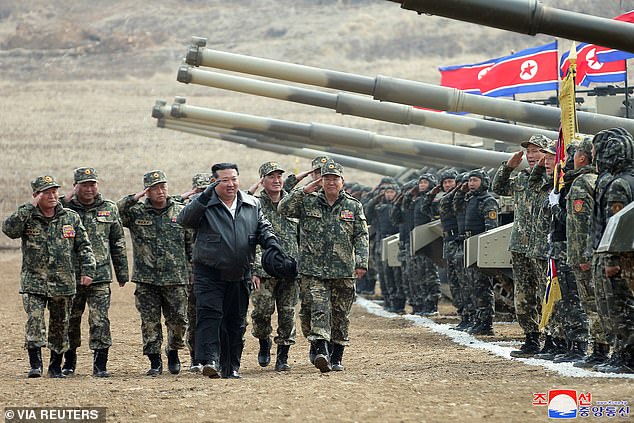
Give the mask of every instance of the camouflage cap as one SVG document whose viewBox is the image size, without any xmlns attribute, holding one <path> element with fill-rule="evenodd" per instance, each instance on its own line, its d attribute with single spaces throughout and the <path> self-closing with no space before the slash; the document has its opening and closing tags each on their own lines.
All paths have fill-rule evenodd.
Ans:
<svg viewBox="0 0 634 423">
<path fill-rule="evenodd" d="M 572 143 L 575 147 L 575 152 L 579 152 L 584 154 L 591 159 L 593 155 L 593 149 L 592 136 L 586 136 L 579 141 Z"/>
<path fill-rule="evenodd" d="M 328 156 L 319 156 L 315 158 L 314 158 L 311 163 L 312 169 L 315 170 L 319 169 L 329 160 L 330 160 Z"/>
<path fill-rule="evenodd" d="M 91 167 L 81 167 L 74 170 L 74 183 L 94 182 L 98 182 L 98 175 L 96 169 Z"/>
<path fill-rule="evenodd" d="M 322 176 L 327 175 L 334 175 L 338 176 L 343 177 L 343 172 L 344 170 L 342 165 L 333 161 L 333 160 L 330 159 L 325 162 L 321 168 L 321 174 Z"/>
<path fill-rule="evenodd" d="M 540 134 L 536 134 L 536 135 L 531 136 L 531 138 L 527 141 L 522 142 L 521 145 L 522 147 L 526 148 L 531 144 L 536 146 L 540 148 L 545 148 L 553 141 L 551 140 L 545 136 Z"/>
<path fill-rule="evenodd" d="M 555 155 L 556 153 L 556 141 L 551 141 L 544 147 L 540 148 L 540 151 L 544 153 Z"/>
<path fill-rule="evenodd" d="M 39 176 L 34 179 L 31 183 L 32 191 L 35 193 L 44 191 L 50 188 L 57 187 L 55 188 L 62 186 L 57 183 L 54 177 L 49 175 L 42 175 L 44 176 Z"/>
<path fill-rule="evenodd" d="M 143 179 L 144 188 L 148 188 L 159 183 L 164 183 L 168 181 L 164 172 L 160 170 L 154 170 L 144 174 Z"/>
<path fill-rule="evenodd" d="M 211 183 L 212 175 L 211 173 L 196 173 L 192 178 L 192 188 L 199 188 L 204 189 L 208 187 Z"/>
<path fill-rule="evenodd" d="M 270 161 L 263 163 L 259 168 L 259 175 L 262 177 L 267 175 L 275 171 L 278 171 L 285 172 L 285 171 L 277 162 Z"/>
</svg>

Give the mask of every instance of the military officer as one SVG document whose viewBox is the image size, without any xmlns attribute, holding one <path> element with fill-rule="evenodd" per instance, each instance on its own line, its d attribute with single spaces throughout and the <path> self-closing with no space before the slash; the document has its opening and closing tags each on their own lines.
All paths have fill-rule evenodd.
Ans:
<svg viewBox="0 0 634 423">
<path fill-rule="evenodd" d="M 3 222 L 2 231 L 12 239 L 21 238 L 23 255 L 20 288 L 24 308 L 28 318 L 25 327 L 25 345 L 29 355 L 30 368 L 28 378 L 42 377 L 42 363 L 41 348 L 47 344 L 46 336 L 45 309 L 49 309 L 48 347 L 51 351 L 48 375 L 53 378 L 65 378 L 61 369 L 63 354 L 68 348 L 68 329 L 72 299 L 76 291 L 76 274 L 79 273 L 79 283 L 84 286 L 89 286 L 95 274 L 95 259 L 87 233 L 78 214 L 71 210 L 63 208 L 58 200 L 58 190 L 60 186 L 51 175 L 45 175 L 35 178 L 31 183 L 33 198 L 31 202 L 23 204 Z M 78 267 L 73 262 L 73 256 L 77 257 Z"/>
<path fill-rule="evenodd" d="M 153 170 L 143 175 L 144 190 L 124 197 L 118 203 L 123 225 L 130 230 L 133 245 L 134 269 L 131 281 L 136 282 L 135 301 L 142 322 L 143 354 L 148 356 L 151 365 L 146 375 L 155 377 L 161 374 L 163 369 L 161 354 L 161 347 L 163 338 L 161 320 L 162 313 L 167 327 L 167 337 L 166 350 L 169 372 L 177 375 L 180 371 L 180 362 L 177 350 L 184 348 L 184 337 L 187 324 L 187 284 L 189 280 L 192 249 L 192 232 L 177 223 L 177 216 L 184 205 L 173 200 L 169 195 L 166 174 L 160 170 Z M 143 196 L 148 196 L 144 204 L 139 201 Z"/>
<path fill-rule="evenodd" d="M 343 166 L 329 159 L 321 168 L 321 177 L 302 188 L 297 188 L 281 200 L 278 209 L 282 215 L 300 219 L 300 240 L 299 273 L 308 280 L 312 299 L 310 336 L 309 341 L 315 345 L 316 353 L 314 364 L 322 373 L 332 370 L 340 371 L 344 369 L 342 359 L 345 346 L 349 344 L 349 314 L 355 295 L 355 276 L 360 279 L 366 271 L 368 264 L 368 228 L 361 203 L 343 191 Z M 332 356 L 328 349 L 328 341 L 333 343 Z"/>
<path fill-rule="evenodd" d="M 295 308 L 298 298 L 298 286 L 296 280 L 286 280 L 273 277 L 267 274 L 260 264 L 261 249 L 258 248 L 255 264 L 252 272 L 255 286 L 259 287 L 252 296 L 253 310 L 251 316 L 253 326 L 252 333 L 259 341 L 260 347 L 258 355 L 258 362 L 260 366 L 265 367 L 269 364 L 271 343 L 270 336 L 272 332 L 271 317 L 276 308 L 278 320 L 277 336 L 273 339 L 277 346 L 275 370 L 280 371 L 290 370 L 288 363 L 288 353 L 291 346 L 295 344 Z M 277 207 L 282 198 L 288 194 L 283 189 L 282 175 L 285 171 L 278 163 L 270 161 L 264 163 L 259 167 L 260 183 L 263 189 L 259 196 L 263 214 L 271 224 L 275 233 L 278 237 L 284 252 L 294 258 L 298 256 L 297 236 L 298 232 L 298 220 L 283 216 L 277 211 Z"/>
<path fill-rule="evenodd" d="M 76 350 L 81 344 L 81 319 L 87 303 L 89 311 L 89 346 L 93 352 L 93 375 L 99 377 L 110 377 L 106 367 L 109 349 L 112 344 L 108 312 L 110 304 L 112 274 L 111 261 L 120 287 L 123 287 L 129 279 L 124 230 L 121 221 L 116 203 L 103 198 L 99 191 L 99 177 L 94 167 L 80 167 L 74 171 L 74 181 L 73 188 L 61 201 L 64 206 L 78 213 L 88 234 L 96 260 L 96 271 L 91 285 L 84 286 L 78 281 L 77 290 L 73 302 L 69 330 L 69 348 L 64 355 L 65 359 L 62 371 L 66 376 L 74 374 L 77 360 Z"/>
</svg>

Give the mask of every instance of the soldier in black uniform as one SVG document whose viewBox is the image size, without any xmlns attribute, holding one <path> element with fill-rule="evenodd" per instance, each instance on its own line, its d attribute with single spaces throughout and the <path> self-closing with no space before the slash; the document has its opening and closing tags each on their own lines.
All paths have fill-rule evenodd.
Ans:
<svg viewBox="0 0 634 423">
<path fill-rule="evenodd" d="M 465 211 L 465 237 L 468 238 L 497 227 L 499 208 L 497 201 L 489 191 L 490 179 L 485 171 L 479 169 L 470 171 L 468 183 L 469 191 L 465 197 L 466 206 Z M 481 272 L 476 266 L 467 269 L 467 273 L 472 286 L 473 300 L 475 304 L 475 312 L 476 323 L 468 332 L 475 335 L 493 335 L 494 296 L 493 287 L 493 279 Z"/>
</svg>

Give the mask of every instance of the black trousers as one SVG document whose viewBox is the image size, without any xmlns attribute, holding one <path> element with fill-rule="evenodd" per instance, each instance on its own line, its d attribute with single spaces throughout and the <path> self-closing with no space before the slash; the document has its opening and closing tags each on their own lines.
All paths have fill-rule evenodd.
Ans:
<svg viewBox="0 0 634 423">
<path fill-rule="evenodd" d="M 244 335 L 246 328 L 246 316 L 249 299 L 249 293 L 248 286 L 250 275 L 241 280 L 231 281 L 222 280 L 222 274 L 214 269 L 203 265 L 195 264 L 193 269 L 194 279 L 194 292 L 196 299 L 196 334 L 195 357 L 196 361 L 204 365 L 214 360 L 220 364 L 224 376 L 232 370 L 239 370 L 241 357 L 244 344 Z"/>
</svg>

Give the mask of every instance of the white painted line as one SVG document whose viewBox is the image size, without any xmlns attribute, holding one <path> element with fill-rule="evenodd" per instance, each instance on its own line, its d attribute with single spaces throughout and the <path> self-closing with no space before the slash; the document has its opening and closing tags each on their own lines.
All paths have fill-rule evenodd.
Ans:
<svg viewBox="0 0 634 423">
<path fill-rule="evenodd" d="M 554 363 L 550 361 L 531 358 L 515 358 L 510 356 L 510 352 L 516 348 L 509 346 L 500 345 L 496 342 L 487 342 L 480 340 L 473 336 L 464 332 L 452 330 L 453 325 L 445 324 L 439 324 L 428 318 L 414 315 L 400 315 L 386 311 L 379 305 L 358 295 L 355 303 L 364 308 L 367 312 L 381 317 L 390 318 L 401 318 L 412 321 L 415 325 L 427 327 L 434 332 L 444 335 L 452 339 L 456 343 L 467 347 L 485 350 L 503 358 L 520 361 L 528 365 L 539 366 L 567 377 L 600 378 L 619 378 L 634 379 L 634 374 L 607 374 L 573 367 L 573 363 Z"/>
</svg>

